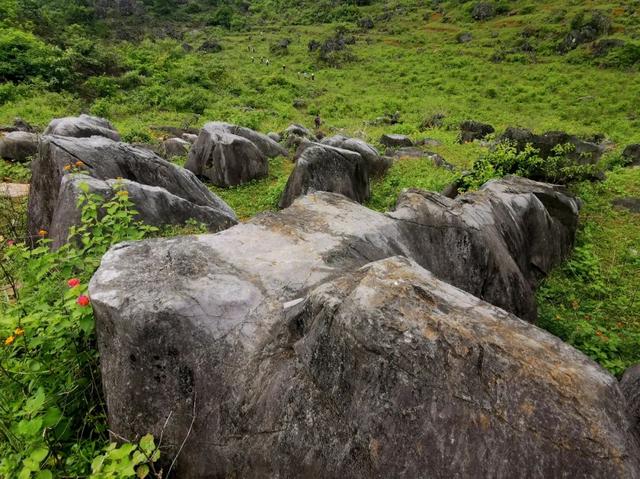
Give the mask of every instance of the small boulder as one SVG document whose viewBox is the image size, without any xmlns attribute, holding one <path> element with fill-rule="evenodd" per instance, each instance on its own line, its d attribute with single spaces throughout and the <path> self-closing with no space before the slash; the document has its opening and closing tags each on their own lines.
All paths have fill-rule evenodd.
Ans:
<svg viewBox="0 0 640 479">
<path fill-rule="evenodd" d="M 358 25 L 361 29 L 365 30 L 369 30 L 374 28 L 374 21 L 370 18 L 362 18 L 358 20 Z"/>
<path fill-rule="evenodd" d="M 198 49 L 199 52 L 208 53 L 217 53 L 222 51 L 223 48 L 219 41 L 213 39 L 209 39 L 204 42 Z"/>
<path fill-rule="evenodd" d="M 11 161 L 18 162 L 23 162 L 27 161 L 37 154 L 38 148 L 38 134 L 22 131 L 14 131 L 8 133 L 2 137 L 0 137 L 0 158 Z"/>
<path fill-rule="evenodd" d="M 495 7 L 493 3 L 485 2 L 479 2 L 474 5 L 471 14 L 472 18 L 477 21 L 483 21 L 488 20 L 494 17 L 496 13 Z"/>
<path fill-rule="evenodd" d="M 624 40 L 612 38 L 607 38 L 599 41 L 593 44 L 592 49 L 592 54 L 595 56 L 604 56 L 608 54 L 612 50 L 618 49 L 623 47 L 627 44 Z"/>
<path fill-rule="evenodd" d="M 274 141 L 278 143 L 282 140 L 282 136 L 279 134 L 275 132 L 270 132 L 266 135 Z"/>
<path fill-rule="evenodd" d="M 461 33 L 457 34 L 456 39 L 457 42 L 462 44 L 471 42 L 473 38 L 472 34 L 469 32 L 459 32 Z"/>
<path fill-rule="evenodd" d="M 413 141 L 409 137 L 405 135 L 397 134 L 383 134 L 380 139 L 380 143 L 385 146 L 390 147 L 399 147 L 397 148 L 406 147 L 410 147 L 414 145 Z"/>
<path fill-rule="evenodd" d="M 298 124 L 292 124 L 283 131 L 282 136 L 285 140 L 285 146 L 288 148 L 297 148 L 303 140 L 315 142 L 318 140 L 317 138 L 310 130 L 303 126 Z"/>
<path fill-rule="evenodd" d="M 248 128 L 223 122 L 210 122 L 204 126 L 209 130 L 218 129 L 245 138 L 251 142 L 261 151 L 263 155 L 269 158 L 280 156 L 288 156 L 288 151 L 284 147 L 263 133 L 257 132 Z"/>
<path fill-rule="evenodd" d="M 332 137 L 323 138 L 321 142 L 323 144 L 356 152 L 360 154 L 366 164 L 369 177 L 379 177 L 384 175 L 392 165 L 393 160 L 389 158 L 381 156 L 375 147 L 357 138 L 348 138 L 342 135 L 336 135 Z"/>
<path fill-rule="evenodd" d="M 294 200 L 300 196 L 319 191 L 339 193 L 360 203 L 370 198 L 370 189 L 367 165 L 360 154 L 352 151 L 328 146 L 317 143 L 314 143 L 306 147 L 296 162 L 296 165 L 288 180 L 279 202 L 279 208 L 286 208 L 292 204 Z"/>
<path fill-rule="evenodd" d="M 459 142 L 462 144 L 484 139 L 489 135 L 496 131 L 492 125 L 470 120 L 465 120 L 460 125 L 460 131 Z"/>
<path fill-rule="evenodd" d="M 634 166 L 640 165 L 640 144 L 631 144 L 626 146 L 622 154 L 624 159 L 629 165 Z"/>
<path fill-rule="evenodd" d="M 187 156 L 190 148 L 192 144 L 181 138 L 169 138 L 163 142 L 164 157 L 169 159 L 178 156 Z"/>
<path fill-rule="evenodd" d="M 233 134 L 213 123 L 207 123 L 201 131 L 197 141 L 192 145 L 185 168 L 193 172 L 198 176 L 205 177 L 217 186 L 227 187 L 240 185 L 267 176 L 268 172 L 268 162 L 267 158 L 254 143 L 244 137 Z"/>
<path fill-rule="evenodd" d="M 436 167 L 442 167 L 451 171 L 455 171 L 455 167 L 449 163 L 440 155 L 436 153 L 428 151 L 425 151 L 417 147 L 407 147 L 403 148 L 387 150 L 386 155 L 395 159 L 410 158 L 422 158 L 430 160 Z"/>
<path fill-rule="evenodd" d="M 625 209 L 633 213 L 640 213 L 640 198 L 636 197 L 627 197 L 623 198 L 617 198 L 612 201 L 613 206 L 619 208 Z"/>
<path fill-rule="evenodd" d="M 443 121 L 446 117 L 446 115 L 442 113 L 435 113 L 424 119 L 420 126 L 420 130 L 425 130 L 435 128 L 439 128 L 443 126 Z"/>
<path fill-rule="evenodd" d="M 190 133 L 183 133 L 181 136 L 182 139 L 186 141 L 190 144 L 192 145 L 197 140 L 198 136 L 198 135 Z"/>
<path fill-rule="evenodd" d="M 94 136 L 102 136 L 116 141 L 120 141 L 120 136 L 113 125 L 108 120 L 83 114 L 78 117 L 69 117 L 52 120 L 45 130 L 44 135 L 52 135 L 70 137 L 82 138 Z"/>
</svg>

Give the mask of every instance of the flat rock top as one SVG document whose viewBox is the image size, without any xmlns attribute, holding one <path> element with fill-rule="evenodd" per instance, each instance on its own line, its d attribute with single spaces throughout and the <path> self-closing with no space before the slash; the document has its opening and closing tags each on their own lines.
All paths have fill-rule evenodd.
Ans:
<svg viewBox="0 0 640 479">
<path fill-rule="evenodd" d="M 11 183 L 0 183 L 0 197 L 6 197 L 15 198 L 24 197 L 28 196 L 29 192 L 29 184 Z"/>
</svg>

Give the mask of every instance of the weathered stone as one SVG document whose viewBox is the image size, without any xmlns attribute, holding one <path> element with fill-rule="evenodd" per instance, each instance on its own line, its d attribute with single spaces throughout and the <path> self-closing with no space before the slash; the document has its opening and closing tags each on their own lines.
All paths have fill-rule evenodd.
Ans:
<svg viewBox="0 0 640 479">
<path fill-rule="evenodd" d="M 472 41 L 473 37 L 471 33 L 469 32 L 461 32 L 456 35 L 456 41 L 459 43 L 468 43 Z"/>
<path fill-rule="evenodd" d="M 275 132 L 270 132 L 266 135 L 274 141 L 279 143 L 282 139 L 282 136 L 279 134 Z"/>
<path fill-rule="evenodd" d="M 207 130 L 219 129 L 244 138 L 252 142 L 265 156 L 270 158 L 280 156 L 287 156 L 288 152 L 285 148 L 266 135 L 247 128 L 222 122 L 211 122 L 204 125 Z"/>
<path fill-rule="evenodd" d="M 470 120 L 465 120 L 460 125 L 460 132 L 459 143 L 466 143 L 484 139 L 490 134 L 496 132 L 492 125 Z"/>
<path fill-rule="evenodd" d="M 52 135 L 81 138 L 95 136 L 102 136 L 116 141 L 120 141 L 120 136 L 112 124 L 104 119 L 83 114 L 78 117 L 69 117 L 52 120 L 45 130 L 44 135 Z"/>
<path fill-rule="evenodd" d="M 166 158 L 171 158 L 177 156 L 187 156 L 191 145 L 192 144 L 184 139 L 180 138 L 171 138 L 163 141 L 163 147 Z"/>
<path fill-rule="evenodd" d="M 620 387 L 626 400 L 626 410 L 633 430 L 639 439 L 640 437 L 640 364 L 636 364 L 626 370 L 620 381 Z"/>
<path fill-rule="evenodd" d="M 27 161 L 37 154 L 38 148 L 38 134 L 22 131 L 14 131 L 8 133 L 0 138 L 0 158 L 11 161 L 18 162 L 23 162 Z"/>
<path fill-rule="evenodd" d="M 235 221 L 235 214 L 225 203 L 212 193 L 188 170 L 172 164 L 147 150 L 136 148 L 124 143 L 119 143 L 104 137 L 76 138 L 46 136 L 41 139 L 40 153 L 32 163 L 31 193 L 29 197 L 28 216 L 28 232 L 34 238 L 40 229 L 50 230 L 58 198 L 62 178 L 68 168 L 82 170 L 90 176 L 102 180 L 122 178 L 148 186 L 156 186 L 195 205 L 217 209 Z"/>
<path fill-rule="evenodd" d="M 325 223 L 320 208 L 333 209 L 345 200 L 327 193 L 295 203 L 282 224 L 273 215 L 216 235 L 121 244 L 108 252 L 89 287 L 96 318 L 103 380 L 111 430 L 127 438 L 150 432 L 163 437 L 163 460 L 167 465 L 181 448 L 173 473 L 183 479 L 210 477 L 261 477 L 350 478 L 429 477 L 491 477 L 502 478 L 595 477 L 638 478 L 639 443 L 629 432 L 630 422 L 618 406 L 624 400 L 614 378 L 584 355 L 553 336 L 442 281 L 407 259 L 394 257 L 353 269 L 353 257 L 366 263 L 369 252 L 360 241 L 349 248 L 351 231 L 375 232 L 383 216 L 362 211 L 357 224 Z M 348 264 L 353 271 L 333 279 Z M 330 255 L 338 247 L 350 256 Z M 382 238 L 374 233 L 370 246 Z M 324 279 L 330 281 L 306 291 Z"/>
<path fill-rule="evenodd" d="M 640 144 L 631 144 L 626 146 L 623 152 L 623 158 L 627 161 L 629 165 L 633 166 L 640 165 Z"/>
<path fill-rule="evenodd" d="M 182 139 L 186 141 L 190 144 L 194 144 L 197 141 L 198 135 L 189 133 L 183 133 L 181 136 Z"/>
<path fill-rule="evenodd" d="M 297 197 L 318 191 L 323 191 L 339 193 L 361 203 L 367 200 L 370 194 L 369 176 L 367 166 L 361 155 L 355 152 L 316 143 L 307 146 L 297 160 L 296 165 L 288 180 L 279 202 L 279 208 L 289 207 Z"/>
<path fill-rule="evenodd" d="M 495 10 L 495 6 L 491 3 L 487 2 L 479 2 L 474 5 L 471 15 L 473 19 L 479 21 L 484 21 L 493 18 L 496 14 Z"/>
<path fill-rule="evenodd" d="M 417 147 L 406 147 L 402 148 L 387 150 L 386 155 L 395 159 L 410 158 L 422 158 L 430 160 L 435 166 L 447 169 L 451 171 L 455 170 L 455 167 L 444 159 L 441 155 L 433 152 L 423 150 Z"/>
<path fill-rule="evenodd" d="M 539 156 L 543 158 L 547 158 L 555 154 L 554 150 L 559 146 L 566 145 L 573 146 L 573 150 L 566 156 L 580 164 L 595 164 L 600 160 L 605 148 L 595 143 L 583 140 L 573 135 L 559 131 L 553 131 L 538 135 L 527 129 L 514 127 L 509 127 L 505 131 L 498 139 L 500 141 L 509 141 L 515 144 L 519 151 L 523 150 L 526 145 L 530 144 L 539 151 Z"/>
<path fill-rule="evenodd" d="M 342 135 L 336 135 L 331 137 L 323 138 L 321 142 L 323 144 L 356 152 L 360 154 L 366 164 L 368 173 L 370 177 L 378 177 L 382 176 L 386 173 L 393 163 L 392 159 L 380 155 L 376 148 L 362 140 L 355 138 L 348 138 Z"/>
<path fill-rule="evenodd" d="M 16 198 L 27 197 L 29 193 L 29 184 L 11 183 L 0 183 L 0 197 L 11 198 Z"/>
<path fill-rule="evenodd" d="M 210 232 L 216 232 L 229 228 L 237 223 L 235 216 L 225 209 L 214 206 L 208 206 L 198 205 L 171 193 L 160 187 L 147 185 L 127 180 L 117 180 L 113 179 L 101 180 L 82 174 L 70 174 L 63 177 L 48 236 L 54 249 L 58 248 L 68 241 L 71 227 L 81 225 L 81 210 L 78 206 L 78 201 L 84 195 L 80 185 L 86 185 L 89 194 L 96 194 L 108 200 L 114 197 L 116 191 L 127 191 L 129 199 L 138 213 L 135 218 L 149 225 L 156 226 L 175 225 L 180 226 L 185 225 L 190 219 L 206 225 Z"/>
<path fill-rule="evenodd" d="M 640 198 L 636 197 L 627 197 L 623 198 L 617 198 L 612 201 L 613 206 L 620 208 L 622 208 L 634 213 L 640 213 Z"/>
<path fill-rule="evenodd" d="M 222 187 L 237 186 L 268 175 L 268 159 L 258 148 L 255 144 L 246 138 L 231 133 L 227 130 L 219 128 L 216 124 L 207 123 L 201 131 L 197 141 L 192 145 L 185 168 L 200 176 L 204 176 L 214 184 Z"/>
<path fill-rule="evenodd" d="M 380 140 L 381 144 L 388 147 L 410 147 L 414 145 L 413 141 L 405 135 L 393 134 L 383 134 Z"/>
</svg>

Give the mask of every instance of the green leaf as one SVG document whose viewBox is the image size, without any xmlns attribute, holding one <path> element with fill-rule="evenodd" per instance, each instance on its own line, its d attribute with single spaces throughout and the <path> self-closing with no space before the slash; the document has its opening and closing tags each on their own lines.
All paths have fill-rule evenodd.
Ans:
<svg viewBox="0 0 640 479">
<path fill-rule="evenodd" d="M 36 479 L 53 479 L 53 475 L 51 471 L 49 470 L 40 470 L 36 475 Z"/>
<path fill-rule="evenodd" d="M 152 453 L 155 448 L 155 444 L 153 435 L 149 434 L 147 434 L 141 438 L 139 444 L 141 449 L 148 455 Z"/>
<path fill-rule="evenodd" d="M 144 464 L 142 465 L 141 465 L 137 468 L 136 475 L 139 479 L 143 479 L 147 477 L 150 471 L 148 465 Z"/>
<path fill-rule="evenodd" d="M 47 456 L 50 450 L 46 447 L 41 447 L 32 451 L 29 457 L 33 460 L 39 463 L 44 460 Z"/>
</svg>

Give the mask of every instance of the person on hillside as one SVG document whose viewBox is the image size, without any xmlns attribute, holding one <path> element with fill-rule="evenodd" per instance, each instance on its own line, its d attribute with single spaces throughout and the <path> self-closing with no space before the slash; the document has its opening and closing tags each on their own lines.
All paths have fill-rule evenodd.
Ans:
<svg viewBox="0 0 640 479">
<path fill-rule="evenodd" d="M 315 128 L 318 129 L 319 129 L 322 124 L 322 121 L 320 116 L 321 115 L 317 114 L 314 120 Z"/>
</svg>

